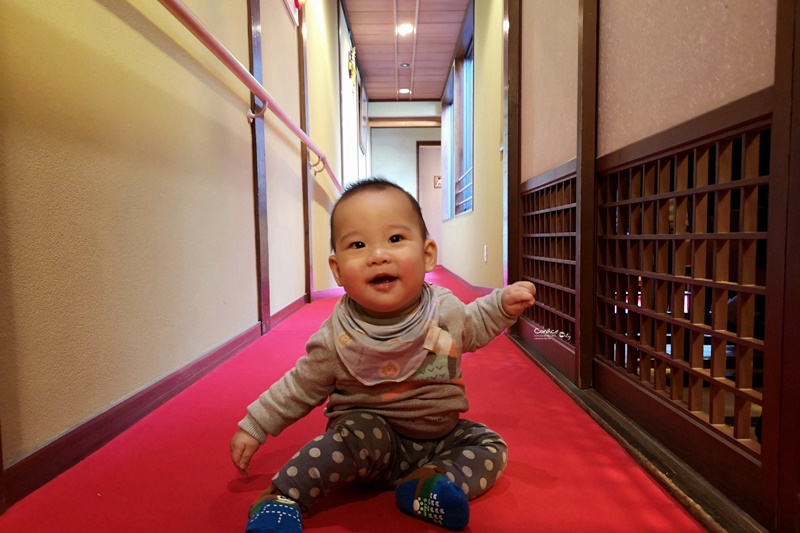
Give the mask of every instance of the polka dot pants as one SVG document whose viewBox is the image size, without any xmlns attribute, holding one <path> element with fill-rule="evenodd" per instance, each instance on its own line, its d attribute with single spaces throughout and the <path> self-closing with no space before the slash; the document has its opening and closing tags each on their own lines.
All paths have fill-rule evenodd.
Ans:
<svg viewBox="0 0 800 533">
<path fill-rule="evenodd" d="M 460 420 L 452 431 L 440 439 L 432 440 L 409 439 L 395 433 L 382 417 L 362 411 L 353 411 L 332 421 L 327 432 L 308 443 L 286 463 L 273 479 L 273 485 L 285 495 L 293 499 L 306 509 L 332 489 L 354 481 L 365 482 L 388 489 L 413 471 L 425 465 L 437 465 L 471 500 L 486 492 L 499 478 L 507 464 L 507 446 L 500 436 L 484 425 L 467 420 Z"/>
</svg>

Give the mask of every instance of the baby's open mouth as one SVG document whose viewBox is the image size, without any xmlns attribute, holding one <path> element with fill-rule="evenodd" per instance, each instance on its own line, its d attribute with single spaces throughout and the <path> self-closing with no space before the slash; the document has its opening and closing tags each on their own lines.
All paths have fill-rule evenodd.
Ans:
<svg viewBox="0 0 800 533">
<path fill-rule="evenodd" d="M 378 276 L 372 279 L 369 283 L 374 284 L 379 284 L 388 283 L 393 281 L 397 279 L 396 277 L 387 275 L 383 275 L 385 276 Z"/>
</svg>

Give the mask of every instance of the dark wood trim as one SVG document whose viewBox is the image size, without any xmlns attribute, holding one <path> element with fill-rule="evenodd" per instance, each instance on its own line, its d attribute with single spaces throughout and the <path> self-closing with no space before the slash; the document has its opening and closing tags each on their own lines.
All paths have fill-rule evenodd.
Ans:
<svg viewBox="0 0 800 533">
<path fill-rule="evenodd" d="M 800 69 L 800 4 L 792 0 L 778 0 L 775 75 L 773 94 L 774 107 L 770 169 L 768 262 L 767 267 L 767 297 L 765 343 L 778 346 L 769 351 L 779 356 L 765 360 L 765 385 L 763 429 L 763 475 L 761 489 L 765 496 L 765 507 L 770 511 L 775 510 L 774 530 L 778 532 L 800 532 L 800 423 L 800 394 L 796 391 L 800 378 L 800 360 L 797 356 L 797 348 L 800 344 L 800 329 L 796 325 L 800 320 L 800 265 L 789 251 L 800 249 L 800 231 L 795 216 L 790 215 L 800 201 L 800 185 L 797 180 L 800 175 Z"/>
<path fill-rule="evenodd" d="M 506 68 L 505 81 L 507 85 L 506 98 L 507 130 L 505 152 L 506 157 L 507 215 L 507 280 L 509 284 L 521 280 L 522 235 L 521 226 L 521 117 L 520 113 L 521 93 L 521 28 L 522 0 L 506 0 L 505 4 L 506 16 L 509 26 L 506 36 L 505 58 Z"/>
<path fill-rule="evenodd" d="M 310 192 L 313 178 L 310 171 L 308 150 L 302 145 L 301 150 L 301 170 L 303 209 L 304 238 L 305 288 L 305 301 L 310 303 L 313 290 L 313 268 L 311 262 L 311 215 L 312 209 Z M 298 15 L 299 21 L 297 33 L 299 88 L 300 129 L 308 134 L 308 120 L 309 114 L 307 64 L 307 46 L 305 38 L 305 27 L 306 23 L 304 14 L 305 10 L 300 8 Z"/>
<path fill-rule="evenodd" d="M 10 505 L 10 502 L 7 502 L 6 495 L 6 491 L 5 470 L 2 459 L 2 425 L 0 422 L 0 514 L 1 516 Z"/>
<path fill-rule="evenodd" d="M 254 178 L 256 259 L 257 295 L 259 312 L 258 317 L 262 325 L 262 334 L 270 330 L 269 246 L 268 241 L 267 193 L 266 180 L 266 135 L 263 115 L 251 121 Z M 250 70 L 253 76 L 259 83 L 263 85 L 263 74 L 260 0 L 249 0 L 248 4 L 249 18 Z M 250 98 L 251 109 L 260 109 L 265 104 L 257 96 L 251 93 Z"/>
<path fill-rule="evenodd" d="M 368 126 L 371 128 L 408 128 L 431 127 L 441 127 L 441 116 L 423 117 L 376 117 L 368 119 Z"/>
<path fill-rule="evenodd" d="M 598 14 L 598 0 L 580 0 L 579 7 L 578 109 L 578 129 L 576 178 L 577 188 L 577 212 L 576 223 L 578 228 L 576 258 L 577 262 L 576 293 L 576 326 L 577 336 L 575 342 L 576 356 L 576 385 L 582 388 L 591 387 L 593 382 L 592 363 L 595 350 L 595 302 L 596 230 L 595 166 L 596 158 Z"/>
<path fill-rule="evenodd" d="M 262 324 L 256 323 L 225 343 L 184 367 L 163 378 L 159 381 L 65 434 L 49 444 L 9 467 L 4 471 L 3 506 L 10 506 L 87 457 L 151 412 L 219 366 L 261 336 Z"/>
<path fill-rule="evenodd" d="M 665 157 L 685 149 L 688 145 L 711 142 L 720 134 L 729 135 L 736 132 L 732 127 L 737 126 L 742 132 L 751 129 L 754 124 L 768 121 L 772 112 L 772 88 L 767 88 L 725 105 L 664 131 L 597 158 L 597 172 L 605 174 L 622 167 L 657 157 Z"/>
<path fill-rule="evenodd" d="M 473 38 L 474 34 L 474 0 L 469 0 L 465 13 L 455 50 L 450 62 L 451 65 L 459 59 L 464 57 Z"/>
<path fill-rule="evenodd" d="M 344 131 L 344 107 L 343 102 L 344 98 L 343 94 L 344 90 L 342 85 L 341 72 L 337 65 L 335 69 L 338 89 L 339 103 L 339 107 L 338 111 L 339 117 L 339 159 L 341 163 L 342 176 L 339 178 L 341 186 L 345 186 L 345 179 L 344 175 L 346 162 L 348 159 L 345 155 L 346 143 L 341 141 L 345 138 Z M 336 19 L 337 23 L 336 30 L 337 39 L 336 46 L 336 56 L 339 57 L 341 48 L 341 42 L 342 38 L 340 29 L 342 21 L 342 10 L 341 1 L 336 1 Z M 355 46 L 353 42 L 348 28 L 348 36 L 351 38 L 350 45 Z M 357 145 L 354 150 L 361 150 Z M 360 107 L 360 101 L 357 105 L 358 110 Z M 360 99 L 360 94 L 356 96 Z M 360 115 L 358 119 L 360 125 Z M 351 80 L 347 80 L 349 84 Z"/>
<path fill-rule="evenodd" d="M 271 325 L 273 328 L 304 306 L 306 302 L 306 296 L 303 295 L 288 305 L 271 316 Z"/>
<path fill-rule="evenodd" d="M 556 167 L 531 178 L 522 183 L 520 191 L 521 194 L 534 190 L 568 178 L 577 174 L 577 157 Z"/>
<path fill-rule="evenodd" d="M 534 349 L 543 357 L 565 378 L 573 383 L 577 382 L 575 358 L 575 348 L 554 338 L 543 340 L 537 338 L 537 333 L 538 325 L 522 316 L 518 321 L 514 333 L 523 343 L 526 353 L 530 349 Z"/>
<path fill-rule="evenodd" d="M 317 301 L 321 299 L 333 297 L 341 297 L 343 294 L 343 290 L 340 288 L 332 288 L 313 292 L 310 296 L 310 301 Z"/>
</svg>

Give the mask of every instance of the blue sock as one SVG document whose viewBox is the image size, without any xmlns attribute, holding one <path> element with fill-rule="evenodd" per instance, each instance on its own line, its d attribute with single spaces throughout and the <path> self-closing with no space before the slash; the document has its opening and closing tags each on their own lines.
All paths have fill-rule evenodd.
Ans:
<svg viewBox="0 0 800 533">
<path fill-rule="evenodd" d="M 439 468 L 420 468 L 402 480 L 395 489 L 395 494 L 398 507 L 405 513 L 420 519 L 443 527 L 450 530 L 458 531 L 465 528 L 469 520 L 469 502 L 465 493 L 445 476 Z"/>
<path fill-rule="evenodd" d="M 303 529 L 301 511 L 297 503 L 290 499 L 280 495 L 271 495 L 253 505 L 249 512 L 250 518 L 246 528 L 246 533 L 301 533 Z"/>
</svg>

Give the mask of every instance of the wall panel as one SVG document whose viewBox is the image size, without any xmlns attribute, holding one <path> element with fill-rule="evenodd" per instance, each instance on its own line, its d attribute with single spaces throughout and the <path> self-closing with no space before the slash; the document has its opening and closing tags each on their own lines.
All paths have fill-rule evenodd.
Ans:
<svg viewBox="0 0 800 533">
<path fill-rule="evenodd" d="M 521 127 L 521 180 L 525 181 L 575 158 L 577 150 L 578 18 L 578 0 L 554 2 L 543 0 L 534 0 L 522 2 L 522 20 Z"/>
<path fill-rule="evenodd" d="M 677 0 L 666 2 L 659 0 L 605 0 L 600 2 L 599 16 L 598 85 L 598 156 L 604 155 L 772 85 L 774 76 L 775 37 L 777 0 Z"/>
</svg>

